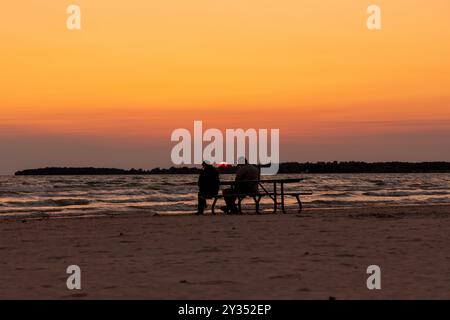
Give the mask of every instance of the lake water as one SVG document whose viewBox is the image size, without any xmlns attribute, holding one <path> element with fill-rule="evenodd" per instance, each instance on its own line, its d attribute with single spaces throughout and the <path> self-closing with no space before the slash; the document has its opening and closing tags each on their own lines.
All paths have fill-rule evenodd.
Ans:
<svg viewBox="0 0 450 320">
<path fill-rule="evenodd" d="M 132 212 L 175 214 L 193 213 L 196 209 L 197 185 L 197 175 L 150 175 L 142 176 L 0 176 L 0 217 L 15 216 L 34 217 L 45 216 L 83 216 L 121 214 Z M 450 174 L 311 174 L 293 175 L 278 175 L 279 178 L 305 178 L 301 183 L 287 185 L 287 191 L 292 190 L 312 191 L 313 195 L 303 197 L 305 208 L 361 207 L 379 205 L 450 204 Z M 295 199 L 287 199 L 288 208 L 295 209 Z M 262 208 L 270 208 L 270 199 L 264 199 Z M 223 175 L 221 180 L 233 180 L 233 175 Z M 252 201 L 246 201 L 247 205 L 252 205 Z"/>
</svg>

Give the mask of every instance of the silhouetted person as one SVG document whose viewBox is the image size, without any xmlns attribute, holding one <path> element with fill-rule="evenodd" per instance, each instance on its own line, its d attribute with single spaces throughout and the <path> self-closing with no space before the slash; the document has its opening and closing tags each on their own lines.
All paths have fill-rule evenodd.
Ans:
<svg viewBox="0 0 450 320">
<path fill-rule="evenodd" d="M 199 176 L 198 183 L 199 188 L 198 199 L 198 209 L 196 214 L 200 215 L 204 213 L 204 209 L 206 208 L 206 199 L 209 199 L 218 194 L 220 186 L 220 179 L 218 171 L 211 165 L 203 161 L 202 165 L 203 169 Z"/>
<path fill-rule="evenodd" d="M 238 213 L 238 209 L 236 203 L 237 198 L 236 194 L 252 195 L 258 193 L 258 182 L 257 182 L 260 178 L 260 172 L 257 166 L 247 163 L 249 162 L 245 159 L 245 164 L 240 166 L 236 174 L 235 183 L 235 187 L 223 190 L 223 194 L 226 206 L 221 208 L 224 212 L 234 214 Z"/>
</svg>

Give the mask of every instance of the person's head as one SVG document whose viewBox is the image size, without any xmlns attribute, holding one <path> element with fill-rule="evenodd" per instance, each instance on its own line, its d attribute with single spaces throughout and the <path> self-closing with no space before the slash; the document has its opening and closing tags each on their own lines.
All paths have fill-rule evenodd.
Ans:
<svg viewBox="0 0 450 320">
<path fill-rule="evenodd" d="M 205 168 L 209 166 L 210 166 L 212 165 L 208 162 L 210 161 L 204 160 L 202 163 L 202 167 Z"/>
<path fill-rule="evenodd" d="M 242 156 L 238 158 L 238 160 L 237 164 L 240 165 L 246 165 L 248 164 L 248 160 L 244 157 Z"/>
</svg>

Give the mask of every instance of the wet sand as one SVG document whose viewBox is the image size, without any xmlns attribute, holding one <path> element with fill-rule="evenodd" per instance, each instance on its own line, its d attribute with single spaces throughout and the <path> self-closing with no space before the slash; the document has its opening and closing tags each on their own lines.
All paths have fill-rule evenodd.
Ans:
<svg viewBox="0 0 450 320">
<path fill-rule="evenodd" d="M 306 210 L 301 214 L 280 214 L 229 216 L 189 216 L 169 217 L 146 214 L 96 218 L 19 220 L 9 219 L 0 221 L 0 298 L 63 299 L 77 298 L 150 299 L 328 299 L 332 297 L 339 299 L 450 299 L 450 206 L 429 206 L 425 207 L 376 207 L 360 209 Z M 66 286 L 66 269 L 70 264 L 82 267 L 82 290 L 69 291 Z M 368 265 L 380 265 L 382 290 L 370 291 L 366 286 Z"/>
</svg>

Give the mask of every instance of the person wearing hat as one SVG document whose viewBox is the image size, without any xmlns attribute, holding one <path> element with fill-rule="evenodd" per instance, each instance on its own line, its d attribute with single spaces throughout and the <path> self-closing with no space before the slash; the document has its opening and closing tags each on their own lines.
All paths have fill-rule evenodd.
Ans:
<svg viewBox="0 0 450 320">
<path fill-rule="evenodd" d="M 199 190 L 198 195 L 198 206 L 197 215 L 202 215 L 207 205 L 206 200 L 209 199 L 218 194 L 220 186 L 220 180 L 219 173 L 214 166 L 210 164 L 206 161 L 203 161 L 202 166 L 202 170 L 199 176 L 198 183 Z"/>
</svg>

